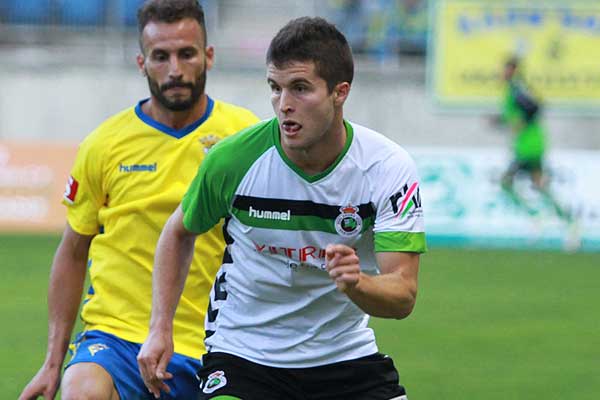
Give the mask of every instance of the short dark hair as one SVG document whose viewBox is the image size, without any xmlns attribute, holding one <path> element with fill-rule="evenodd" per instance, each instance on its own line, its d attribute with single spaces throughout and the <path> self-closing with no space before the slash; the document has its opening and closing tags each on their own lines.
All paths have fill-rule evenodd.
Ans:
<svg viewBox="0 0 600 400">
<path fill-rule="evenodd" d="M 506 60 L 505 65 L 507 67 L 511 67 L 515 69 L 517 69 L 521 61 L 519 57 L 514 55 L 512 56 L 511 56 Z"/>
<path fill-rule="evenodd" d="M 288 22 L 276 35 L 272 40 L 267 51 L 266 60 L 267 64 L 272 64 L 279 67 L 294 61 L 314 61 L 317 74 L 327 82 L 329 93 L 340 82 L 352 83 L 354 72 L 354 63 L 351 49 L 345 37 L 334 25 L 319 17 L 301 17 Z"/>
<path fill-rule="evenodd" d="M 142 33 L 145 27 L 149 22 L 154 21 L 168 23 L 176 22 L 186 18 L 192 18 L 196 20 L 201 28 L 204 36 L 205 44 L 207 39 L 204 10 L 197 0 L 146 0 L 140 7 L 137 13 L 138 25 L 138 29 L 140 37 L 140 43 Z"/>
</svg>

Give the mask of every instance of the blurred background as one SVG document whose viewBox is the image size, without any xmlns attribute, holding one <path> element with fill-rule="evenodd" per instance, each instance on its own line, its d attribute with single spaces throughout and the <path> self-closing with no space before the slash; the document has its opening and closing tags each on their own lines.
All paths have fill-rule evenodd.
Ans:
<svg viewBox="0 0 600 400">
<path fill-rule="evenodd" d="M 274 33 L 294 16 L 319 15 L 335 23 L 347 35 L 356 57 L 356 74 L 345 117 L 379 131 L 408 149 L 419 166 L 430 253 L 423 258 L 422 297 L 416 314 L 399 333 L 378 321 L 384 348 L 400 360 L 417 392 L 410 399 L 597 398 L 600 387 L 591 385 L 599 371 L 600 327 L 591 305 L 598 300 L 592 283 L 600 280 L 600 5 L 594 0 L 504 1 L 500 0 L 205 0 L 209 44 L 216 46 L 216 64 L 208 76 L 207 91 L 211 96 L 247 107 L 264 119 L 272 116 L 264 62 L 265 51 Z M 2 315 L 14 324 L 0 341 L 0 350 L 13 349 L 16 359 L 0 357 L 0 373 L 10 377 L 2 388 L 13 399 L 42 361 L 45 343 L 45 288 L 51 258 L 65 221 L 61 197 L 79 142 L 106 118 L 148 96 L 147 82 L 136 69 L 137 40 L 136 12 L 141 0 L 0 0 L 0 266 L 6 275 L 0 285 Z M 562 206 L 575 216 L 575 223 L 565 223 L 531 187 L 527 178 L 518 176 L 515 185 L 529 204 L 528 210 L 512 202 L 500 188 L 500 177 L 512 159 L 511 132 L 491 125 L 489 116 L 500 112 L 503 89 L 501 70 L 508 56 L 522 58 L 525 78 L 543 103 L 542 121 L 550 142 L 546 162 L 551 178 L 550 189 Z M 24 321 L 29 338 L 17 321 Z M 475 368 L 490 361 L 490 368 Z M 506 375 L 497 377 L 494 367 Z M 431 381 L 447 383 L 432 387 Z"/>
<path fill-rule="evenodd" d="M 541 1 L 532 6 L 526 2 L 490 1 L 350 0 L 309 1 L 205 0 L 209 41 L 216 47 L 216 63 L 208 81 L 208 92 L 215 97 L 248 107 L 264 119 L 272 115 L 265 77 L 264 54 L 271 37 L 290 18 L 305 15 L 321 15 L 336 23 L 346 34 L 357 57 L 357 75 L 345 116 L 390 137 L 411 150 L 421 168 L 430 240 L 459 245 L 564 248 L 569 229 L 529 189 L 526 179 L 521 190 L 537 210 L 536 218 L 506 199 L 497 182 L 511 159 L 511 132 L 490 125 L 487 114 L 499 112 L 502 92 L 501 70 L 509 55 L 522 56 L 526 76 L 544 103 L 542 120 L 551 143 L 546 162 L 552 175 L 552 190 L 561 203 L 579 217 L 577 249 L 600 250 L 600 190 L 587 171 L 599 169 L 600 132 L 600 7 L 589 1 Z M 134 63 L 137 52 L 136 12 L 141 0 L 2 0 L 0 10 L 0 230 L 56 230 L 62 227 L 65 212 L 58 201 L 77 143 L 107 117 L 147 96 L 147 84 Z"/>
</svg>

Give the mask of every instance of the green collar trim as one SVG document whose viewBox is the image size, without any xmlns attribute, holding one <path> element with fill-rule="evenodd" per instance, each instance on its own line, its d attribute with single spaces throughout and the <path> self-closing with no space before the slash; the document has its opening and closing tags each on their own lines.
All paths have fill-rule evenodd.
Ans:
<svg viewBox="0 0 600 400">
<path fill-rule="evenodd" d="M 309 183 L 313 183 L 325 177 L 334 170 L 346 155 L 352 143 L 354 135 L 353 129 L 350 123 L 344 120 L 344 127 L 345 125 L 347 135 L 345 144 L 343 149 L 336 159 L 326 170 L 314 175 L 308 175 L 288 158 L 283 149 L 281 144 L 279 126 L 277 118 L 274 118 L 272 128 L 273 139 L 278 152 L 280 156 L 283 160 L 296 174 Z"/>
</svg>

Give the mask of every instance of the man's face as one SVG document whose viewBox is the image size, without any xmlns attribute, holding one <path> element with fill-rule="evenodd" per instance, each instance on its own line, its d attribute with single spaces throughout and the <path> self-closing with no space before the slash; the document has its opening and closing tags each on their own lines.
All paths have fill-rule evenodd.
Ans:
<svg viewBox="0 0 600 400">
<path fill-rule="evenodd" d="M 508 63 L 506 64 L 505 64 L 503 72 L 503 79 L 507 81 L 511 80 L 515 73 L 516 67 L 512 64 Z"/>
<path fill-rule="evenodd" d="M 295 150 L 309 150 L 314 146 L 324 142 L 331 131 L 336 112 L 341 112 L 341 103 L 337 101 L 336 88 L 330 94 L 325 80 L 317 75 L 314 62 L 306 62 L 294 61 L 278 68 L 270 63 L 267 68 L 267 80 L 271 89 L 271 100 L 274 111 L 278 119 L 281 136 L 281 143 L 284 149 Z"/>
<path fill-rule="evenodd" d="M 138 56 L 138 65 L 147 77 L 151 94 L 162 106 L 171 111 L 186 111 L 198 102 L 204 92 L 206 81 L 206 71 L 212 66 L 213 58 L 213 47 L 204 47 L 205 39 L 201 28 L 196 20 L 190 17 L 173 23 L 149 22 L 144 28 L 141 39 L 144 55 Z"/>
</svg>

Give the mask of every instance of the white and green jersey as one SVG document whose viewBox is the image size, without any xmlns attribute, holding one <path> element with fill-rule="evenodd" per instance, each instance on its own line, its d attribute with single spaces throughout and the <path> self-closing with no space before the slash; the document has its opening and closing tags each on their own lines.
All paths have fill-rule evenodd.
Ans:
<svg viewBox="0 0 600 400">
<path fill-rule="evenodd" d="M 425 252 L 426 246 L 418 179 L 414 162 L 401 147 L 378 133 L 353 123 L 345 122 L 347 134 L 346 145 L 338 158 L 326 171 L 309 177 L 288 159 L 281 147 L 277 119 L 264 121 L 217 144 L 208 154 L 183 200 L 184 222 L 186 229 L 198 233 L 207 231 L 222 218 L 226 219 L 224 234 L 227 245 L 222 265 L 213 287 L 206 319 L 206 346 L 209 351 L 230 353 L 260 364 L 288 368 L 312 367 L 365 356 L 378 352 L 373 332 L 367 325 L 369 317 L 345 295 L 337 290 L 325 267 L 325 247 L 331 243 L 343 243 L 356 249 L 363 273 L 378 274 L 374 252 Z"/>
</svg>

